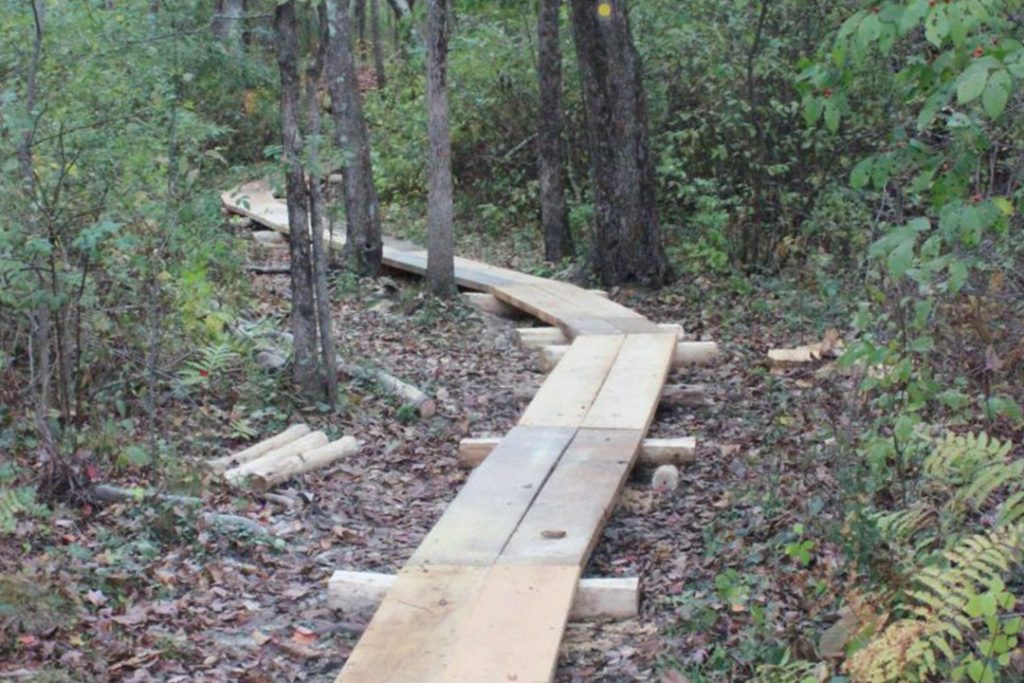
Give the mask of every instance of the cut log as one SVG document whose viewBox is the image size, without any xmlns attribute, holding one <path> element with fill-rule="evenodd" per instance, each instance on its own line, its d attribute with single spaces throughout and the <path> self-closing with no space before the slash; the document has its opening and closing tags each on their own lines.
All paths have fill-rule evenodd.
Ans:
<svg viewBox="0 0 1024 683">
<path fill-rule="evenodd" d="M 422 417 L 427 418 L 436 415 L 436 402 L 420 389 L 397 378 L 382 370 L 346 363 L 338 356 L 338 368 L 350 376 L 374 382 L 384 390 L 396 396 L 406 404 L 411 404 L 415 406 Z"/>
<path fill-rule="evenodd" d="M 521 328 L 517 329 L 517 333 L 520 345 L 524 348 L 531 349 L 538 349 L 550 345 L 564 345 L 569 344 L 570 340 L 558 327 L 532 327 L 530 328 Z"/>
<path fill-rule="evenodd" d="M 225 473 L 225 480 L 236 486 L 246 482 L 252 488 L 259 491 L 266 491 L 296 475 L 313 471 L 329 465 L 358 451 L 360 443 L 351 435 L 310 451 L 294 453 L 279 456 L 273 452 L 244 466 Z"/>
<path fill-rule="evenodd" d="M 491 294 L 481 293 L 464 293 L 462 296 L 466 303 L 479 311 L 502 318 L 513 319 L 520 319 L 527 316 L 524 312 L 499 300 Z"/>
<path fill-rule="evenodd" d="M 274 459 L 284 458 L 290 455 L 311 451 L 329 443 L 326 435 L 319 430 L 305 435 L 280 446 L 272 450 L 262 453 L 254 458 L 249 458 L 245 463 L 223 470 L 224 478 L 228 478 L 229 473 L 235 472 L 231 477 L 238 477 L 238 471 L 268 456 Z"/>
<path fill-rule="evenodd" d="M 773 368 L 781 368 L 808 363 L 821 359 L 821 343 L 816 343 L 790 349 L 771 349 L 768 353 L 768 358 L 770 363 Z"/>
<path fill-rule="evenodd" d="M 716 342 L 688 341 L 678 342 L 672 361 L 673 367 L 679 367 L 691 365 L 700 365 L 707 364 L 715 360 L 719 354 L 719 349 Z"/>
<path fill-rule="evenodd" d="M 639 602 L 639 580 L 635 577 L 618 578 L 592 578 L 580 580 L 570 617 L 579 620 L 608 618 L 625 619 L 634 617 L 638 614 Z M 376 610 L 396 578 L 390 574 L 349 571 L 335 571 L 328 581 L 327 603 L 331 608 L 354 614 L 369 614 Z"/>
<path fill-rule="evenodd" d="M 657 466 L 668 464 L 692 464 L 696 458 L 696 440 L 693 436 L 667 439 L 644 439 L 637 461 L 642 465 Z M 501 440 L 501 437 L 480 437 L 460 440 L 457 458 L 459 465 L 468 469 L 475 468 L 484 461 Z"/>
<path fill-rule="evenodd" d="M 284 235 L 276 231 L 270 230 L 258 230 L 251 233 L 252 239 L 263 246 L 274 247 L 281 247 L 287 245 Z"/>
<path fill-rule="evenodd" d="M 649 438 L 644 440 L 638 460 L 643 464 L 659 466 L 669 464 L 673 465 L 686 464 L 691 464 L 696 461 L 696 439 L 692 437 L 681 437 L 677 438 Z"/>
<path fill-rule="evenodd" d="M 605 299 L 609 299 L 609 295 L 607 291 L 600 289 L 588 289 L 588 293 Z"/>
<path fill-rule="evenodd" d="M 221 473 L 227 470 L 244 464 L 295 441 L 309 434 L 311 430 L 306 424 L 295 424 L 275 436 L 262 441 L 234 454 L 211 460 L 206 463 L 207 467 L 214 472 Z"/>
<path fill-rule="evenodd" d="M 673 354 L 672 363 L 673 367 L 681 367 L 690 365 L 710 363 L 717 358 L 719 351 L 717 342 L 705 342 L 679 341 Z M 546 372 L 553 370 L 569 348 L 567 345 L 547 345 L 539 348 L 538 361 L 542 370 Z"/>
</svg>

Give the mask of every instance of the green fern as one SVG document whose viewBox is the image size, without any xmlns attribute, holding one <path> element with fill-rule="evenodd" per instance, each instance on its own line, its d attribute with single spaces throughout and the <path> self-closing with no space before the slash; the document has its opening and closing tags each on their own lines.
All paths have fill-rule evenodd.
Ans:
<svg viewBox="0 0 1024 683">
<path fill-rule="evenodd" d="M 903 509 L 872 516 L 880 532 L 897 551 L 903 550 L 910 560 L 905 571 L 910 588 L 898 604 L 906 615 L 889 626 L 847 662 L 847 670 L 856 683 L 894 683 L 898 681 L 924 681 L 952 675 L 953 680 L 998 681 L 1000 669 L 1009 661 L 1004 648 L 1015 647 L 1018 621 L 1003 618 L 1013 607 L 1014 597 L 1005 590 L 1005 579 L 1021 564 L 1024 535 L 1024 489 L 1021 482 L 1024 461 L 1007 461 L 1012 445 L 981 434 L 950 434 L 932 442 L 932 450 L 922 463 L 922 499 Z M 978 530 L 982 519 L 990 529 Z M 940 538 L 946 549 L 936 551 Z"/>
<path fill-rule="evenodd" d="M 191 386 L 209 383 L 210 378 L 228 370 L 234 365 L 238 358 L 238 354 L 226 343 L 218 343 L 200 349 L 198 358 L 188 362 L 183 370 L 179 373 L 178 378 L 182 385 Z"/>
<path fill-rule="evenodd" d="M 9 534 L 15 531 L 18 517 L 24 515 L 38 516 L 44 513 L 46 508 L 36 502 L 34 489 L 30 487 L 19 487 L 17 488 L 0 490 L 0 534 Z"/>
</svg>

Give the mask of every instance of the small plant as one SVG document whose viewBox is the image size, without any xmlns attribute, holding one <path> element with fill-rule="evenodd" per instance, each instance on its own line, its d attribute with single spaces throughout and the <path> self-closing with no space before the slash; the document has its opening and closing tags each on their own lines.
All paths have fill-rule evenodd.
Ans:
<svg viewBox="0 0 1024 683">
<path fill-rule="evenodd" d="M 796 540 L 785 545 L 784 551 L 787 556 L 795 560 L 805 567 L 809 565 L 812 559 L 811 552 L 815 545 L 814 541 L 804 538 L 804 524 L 798 523 L 793 526 L 792 533 Z"/>
</svg>

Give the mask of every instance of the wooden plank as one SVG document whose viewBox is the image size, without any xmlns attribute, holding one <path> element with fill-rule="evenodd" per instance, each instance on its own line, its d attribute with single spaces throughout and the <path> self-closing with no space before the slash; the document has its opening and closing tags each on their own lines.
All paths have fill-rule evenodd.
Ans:
<svg viewBox="0 0 1024 683">
<path fill-rule="evenodd" d="M 410 565 L 434 564 L 487 565 L 494 562 L 522 519 L 561 455 L 572 440 L 575 430 L 571 428 L 549 427 L 515 427 L 475 471 L 409 560 Z"/>
<path fill-rule="evenodd" d="M 582 423 L 583 427 L 601 429 L 625 429 L 646 431 L 652 421 L 671 362 L 676 345 L 675 335 L 668 334 L 627 336 L 602 388 Z"/>
<path fill-rule="evenodd" d="M 527 312 L 531 315 L 552 325 L 561 326 L 562 320 L 580 311 L 562 298 L 548 291 L 538 284 L 515 284 L 504 286 L 496 286 L 492 291 L 495 297 Z"/>
<path fill-rule="evenodd" d="M 526 409 L 519 421 L 519 425 L 576 427 L 581 424 L 604 383 L 605 379 L 617 356 L 625 338 L 620 335 L 605 336 L 586 336 L 576 338 L 565 355 L 550 374 Z"/>
<path fill-rule="evenodd" d="M 548 683 L 553 677 L 558 658 L 559 646 L 575 596 L 580 572 L 580 566 L 495 566 L 489 572 L 466 618 L 460 626 L 459 635 L 453 647 L 445 680 L 449 683 Z"/>
<path fill-rule="evenodd" d="M 561 459 L 499 558 L 498 564 L 585 565 L 636 457 L 643 438 L 643 430 L 591 430 L 581 429 Z"/>
<path fill-rule="evenodd" d="M 468 614 L 488 572 L 486 567 L 408 567 L 402 570 L 336 679 L 336 683 L 441 683 L 448 680 L 444 670 L 451 660 L 452 648 L 460 633 L 459 627 Z"/>
</svg>

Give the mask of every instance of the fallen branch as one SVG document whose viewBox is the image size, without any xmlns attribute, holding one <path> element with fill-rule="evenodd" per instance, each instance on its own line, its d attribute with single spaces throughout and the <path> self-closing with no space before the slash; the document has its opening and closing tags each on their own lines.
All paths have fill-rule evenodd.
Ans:
<svg viewBox="0 0 1024 683">
<path fill-rule="evenodd" d="M 400 398 L 404 403 L 415 405 L 422 417 L 429 418 L 436 414 L 436 402 L 421 390 L 414 386 L 402 381 L 382 370 L 364 367 L 345 362 L 338 356 L 338 369 L 353 377 L 373 382 L 388 392 Z"/>
<path fill-rule="evenodd" d="M 255 464 L 264 460 L 273 461 L 280 460 L 296 454 L 300 454 L 320 448 L 328 443 L 326 435 L 321 431 L 316 431 L 289 442 L 277 448 L 262 452 L 255 457 L 250 457 L 244 462 L 223 471 L 223 476 L 228 483 L 232 483 L 236 480 L 249 474 L 251 468 L 256 466 Z"/>
<path fill-rule="evenodd" d="M 91 501 L 108 503 L 121 502 L 143 502 L 147 500 L 153 500 L 176 505 L 184 505 L 197 507 L 203 505 L 201 498 L 157 493 L 145 490 L 139 491 L 106 484 L 98 484 L 91 487 L 87 492 L 87 496 Z M 269 531 L 257 522 L 243 516 L 205 511 L 201 511 L 200 516 L 205 523 L 223 528 L 244 531 L 251 534 L 264 536 L 269 535 Z"/>
</svg>

